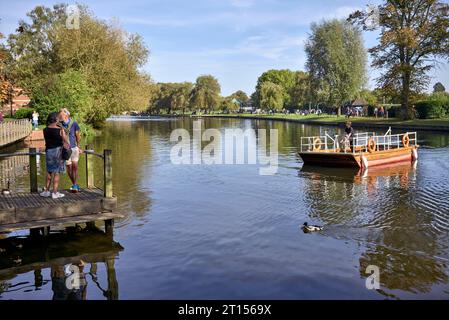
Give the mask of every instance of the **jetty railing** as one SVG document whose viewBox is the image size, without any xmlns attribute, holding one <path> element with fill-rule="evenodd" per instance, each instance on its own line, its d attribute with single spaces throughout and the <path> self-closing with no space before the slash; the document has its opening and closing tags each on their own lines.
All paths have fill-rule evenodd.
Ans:
<svg viewBox="0 0 449 320">
<path fill-rule="evenodd" d="M 5 121 L 0 124 L 0 147 L 6 146 L 15 142 L 25 139 L 32 131 L 32 125 L 30 120 L 26 119 L 17 119 L 19 120 Z"/>
<path fill-rule="evenodd" d="M 90 189 L 94 188 L 94 162 L 93 156 L 103 159 L 103 189 L 102 189 L 105 198 L 113 198 L 112 175 L 112 151 L 108 149 L 105 149 L 102 154 L 96 152 L 89 146 L 86 147 L 82 154 L 85 154 L 86 176 L 86 187 Z M 30 192 L 34 193 L 39 191 L 38 181 L 38 177 L 37 156 L 45 156 L 45 152 L 41 152 L 34 148 L 29 148 L 28 152 L 9 153 L 0 154 L 0 160 L 7 158 L 20 157 L 28 156 L 29 158 Z"/>
</svg>

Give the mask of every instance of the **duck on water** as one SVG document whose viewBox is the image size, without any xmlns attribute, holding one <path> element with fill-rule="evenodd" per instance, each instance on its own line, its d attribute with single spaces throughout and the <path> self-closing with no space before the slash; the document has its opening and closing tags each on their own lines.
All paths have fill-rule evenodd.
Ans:
<svg viewBox="0 0 449 320">
<path fill-rule="evenodd" d="M 322 226 L 312 225 L 310 225 L 306 222 L 305 222 L 302 227 L 302 230 L 306 233 L 316 232 L 321 231 L 324 229 Z"/>
</svg>

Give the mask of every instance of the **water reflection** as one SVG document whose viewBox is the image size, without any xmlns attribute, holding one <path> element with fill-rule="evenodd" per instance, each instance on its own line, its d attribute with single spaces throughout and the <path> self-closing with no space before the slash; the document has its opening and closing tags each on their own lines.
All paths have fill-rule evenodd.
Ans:
<svg viewBox="0 0 449 320">
<path fill-rule="evenodd" d="M 101 256 L 88 260 L 85 256 L 100 240 L 89 236 L 81 247 L 77 241 L 50 240 L 51 245 L 61 242 L 66 244 L 48 254 L 39 249 L 22 249 L 0 254 L 1 269 L 11 271 L 4 277 L 0 277 L 1 299 L 29 298 L 38 299 L 65 298 L 108 299 L 187 298 L 261 298 L 265 299 L 332 298 L 448 298 L 449 226 L 449 198 L 447 194 L 449 178 L 448 136 L 440 133 L 419 133 L 420 157 L 418 163 L 384 168 L 371 168 L 365 172 L 356 170 L 304 167 L 298 156 L 300 137 L 321 134 L 326 130 L 331 134 L 339 133 L 339 128 L 260 120 L 203 118 L 203 129 L 215 128 L 221 131 L 231 128 L 277 129 L 279 134 L 279 170 L 275 176 L 259 176 L 255 166 L 216 166 L 196 165 L 176 166 L 170 163 L 170 135 L 173 129 L 185 128 L 192 134 L 192 118 L 148 121 L 108 123 L 102 134 L 91 141 L 97 151 L 107 148 L 113 149 L 114 192 L 118 197 L 120 210 L 130 214 L 126 221 L 117 221 L 115 235 L 127 249 L 117 262 L 118 251 L 111 250 L 112 240 L 94 254 Z M 75 264 L 83 273 L 88 285 L 80 291 L 68 294 L 62 285 L 66 272 L 64 265 Z M 365 289 L 366 269 L 367 265 L 379 265 L 382 291 L 378 293 Z M 326 226 L 322 233 L 304 235 L 299 227 L 305 222 Z M 95 164 L 96 185 L 102 186 L 102 166 L 98 158 Z M 15 175 L 21 189 L 28 190 L 28 175 Z M 80 167 L 81 185 L 85 178 L 83 161 Z M 42 184 L 45 167 L 40 170 Z M 36 252 L 42 252 L 38 258 L 32 258 Z M 116 268 L 120 283 L 118 287 Z"/>
<path fill-rule="evenodd" d="M 10 295 L 15 293 L 48 290 L 48 284 L 51 283 L 52 300 L 85 300 L 89 290 L 92 294 L 102 296 L 109 300 L 115 300 L 119 298 L 119 290 L 114 263 L 123 247 L 101 231 L 87 231 L 73 234 L 59 233 L 53 233 L 45 241 L 30 237 L 12 237 L 0 240 L 0 247 L 2 251 L 0 255 L 0 299 L 5 293 Z M 15 282 L 14 279 L 30 272 L 34 273 L 34 281 L 23 281 Z M 105 275 L 97 275 L 98 264 L 104 264 L 105 270 Z M 79 272 L 79 278 L 75 279 L 69 268 L 73 271 Z M 48 270 L 50 278 L 46 280 L 44 274 Z"/>
<path fill-rule="evenodd" d="M 305 166 L 301 169 L 300 176 L 310 180 L 306 185 L 306 198 L 312 209 L 311 217 L 327 224 L 326 235 L 334 238 L 356 240 L 363 249 L 360 255 L 359 264 L 360 276 L 365 279 L 368 275 L 366 271 L 368 266 L 373 265 L 379 267 L 381 288 L 378 292 L 393 299 L 395 294 L 384 290 L 400 290 L 412 293 L 429 293 L 435 285 L 446 285 L 449 279 L 447 272 L 447 248 L 433 224 L 435 217 L 435 212 L 424 211 L 414 204 L 419 197 L 417 178 L 418 162 L 373 168 L 365 171 L 357 169 L 340 169 Z M 439 204 L 444 206 L 444 202 Z"/>
</svg>

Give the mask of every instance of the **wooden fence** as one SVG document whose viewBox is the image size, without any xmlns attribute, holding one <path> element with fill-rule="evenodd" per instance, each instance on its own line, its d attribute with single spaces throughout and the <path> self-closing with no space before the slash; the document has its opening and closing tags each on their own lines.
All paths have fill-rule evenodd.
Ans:
<svg viewBox="0 0 449 320">
<path fill-rule="evenodd" d="M 16 142 L 22 140 L 28 136 L 32 131 L 32 125 L 30 120 L 26 119 L 21 119 L 17 120 L 7 121 L 0 124 L 0 147 L 2 147 Z"/>
</svg>

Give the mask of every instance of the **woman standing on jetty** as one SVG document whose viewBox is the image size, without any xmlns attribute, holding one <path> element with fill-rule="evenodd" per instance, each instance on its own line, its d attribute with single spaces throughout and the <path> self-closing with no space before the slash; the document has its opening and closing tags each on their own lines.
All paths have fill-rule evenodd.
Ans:
<svg viewBox="0 0 449 320">
<path fill-rule="evenodd" d="M 46 150 L 46 161 L 47 177 L 45 190 L 39 194 L 43 197 L 51 197 L 55 199 L 64 197 L 64 194 L 58 192 L 59 182 L 59 174 L 65 172 L 65 162 L 62 156 L 63 147 L 68 145 L 68 140 L 64 130 L 58 125 L 58 113 L 54 112 L 49 114 L 46 127 L 43 131 L 44 135 Z M 53 179 L 53 193 L 50 192 L 50 186 Z"/>
</svg>

